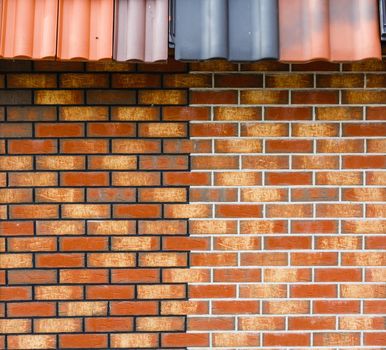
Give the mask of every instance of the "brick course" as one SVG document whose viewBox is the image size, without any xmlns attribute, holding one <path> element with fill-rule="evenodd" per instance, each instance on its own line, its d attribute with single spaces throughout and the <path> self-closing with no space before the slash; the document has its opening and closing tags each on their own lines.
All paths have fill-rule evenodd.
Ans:
<svg viewBox="0 0 386 350">
<path fill-rule="evenodd" d="M 0 347 L 12 349 L 35 348 L 215 348 L 331 348 L 379 349 L 386 345 L 383 318 L 386 292 L 384 271 L 385 197 L 385 120 L 384 61 L 343 64 L 320 62 L 292 65 L 268 61 L 246 64 L 218 61 L 158 64 L 4 61 L 0 61 L 2 85 L 0 92 L 0 271 Z"/>
</svg>

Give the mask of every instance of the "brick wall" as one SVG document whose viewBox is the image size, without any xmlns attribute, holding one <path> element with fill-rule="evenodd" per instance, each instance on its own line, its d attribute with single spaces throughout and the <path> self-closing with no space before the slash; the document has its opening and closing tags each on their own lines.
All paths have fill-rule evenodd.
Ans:
<svg viewBox="0 0 386 350">
<path fill-rule="evenodd" d="M 0 255 L 1 347 L 10 349 L 55 348 L 170 348 L 201 347 L 291 349 L 299 347 L 336 349 L 341 347 L 381 349 L 386 343 L 384 330 L 385 296 L 385 220 L 385 163 L 386 63 L 329 64 L 321 63 L 290 65 L 273 62 L 237 65 L 221 61 L 186 64 L 171 61 L 166 65 L 0 61 L 0 154 Z"/>
</svg>

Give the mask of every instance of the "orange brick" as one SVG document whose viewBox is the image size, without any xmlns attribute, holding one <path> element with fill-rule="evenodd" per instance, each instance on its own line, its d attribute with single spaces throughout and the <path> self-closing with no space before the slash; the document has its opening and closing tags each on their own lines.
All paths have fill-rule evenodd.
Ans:
<svg viewBox="0 0 386 350">
<path fill-rule="evenodd" d="M 86 218 L 110 218 L 110 206 L 101 204 L 66 204 L 62 206 L 62 218 L 73 218 L 77 219 Z"/>
<path fill-rule="evenodd" d="M 237 266 L 237 258 L 236 253 L 193 253 L 191 257 L 191 262 L 193 266 Z"/>
<path fill-rule="evenodd" d="M 112 237 L 112 241 L 111 246 L 112 250 L 118 250 L 116 251 L 125 250 L 131 250 L 135 251 L 144 250 L 155 250 L 159 249 L 159 239 L 152 237 Z"/>
<path fill-rule="evenodd" d="M 20 303 L 14 302 L 16 303 L 9 303 L 7 306 L 7 312 L 10 317 L 28 317 L 41 316 L 46 317 L 51 316 L 55 316 L 56 312 L 55 302 L 24 302 Z"/>
<path fill-rule="evenodd" d="M 260 338 L 259 334 L 253 333 L 222 333 L 224 334 L 218 333 L 213 334 L 213 345 L 217 347 L 236 346 L 234 347 L 243 346 L 258 346 L 260 343 Z"/>
<path fill-rule="evenodd" d="M 338 333 L 318 333 L 314 335 L 314 345 L 319 346 L 336 346 L 334 345 L 343 346 L 352 346 L 359 345 L 360 343 L 360 338 L 358 333 L 347 333 L 342 332 Z"/>
<path fill-rule="evenodd" d="M 214 281 L 217 282 L 261 282 L 261 274 L 260 270 L 254 269 L 243 269 L 237 268 L 239 269 L 220 269 L 214 270 Z"/>
<path fill-rule="evenodd" d="M 60 79 L 59 83 L 61 88 L 87 88 L 108 87 L 109 83 L 108 76 L 107 74 L 96 74 L 74 73 L 65 73 L 60 75 Z"/>
<path fill-rule="evenodd" d="M 102 299 L 100 300 L 117 299 L 134 299 L 134 286 L 126 286 L 104 285 L 100 285 L 98 286 L 87 286 L 86 291 L 86 298 L 96 300 Z"/>
<path fill-rule="evenodd" d="M 316 215 L 319 217 L 358 217 L 362 216 L 362 206 L 359 204 L 318 204 L 316 208 Z"/>
<path fill-rule="evenodd" d="M 237 104 L 237 91 L 233 90 L 222 91 L 216 90 L 212 90 L 210 91 L 191 91 L 190 96 L 190 103 L 194 105 L 197 104 L 215 105 L 218 104 Z"/>
<path fill-rule="evenodd" d="M 1 189 L 0 187 L 0 202 L 3 203 L 15 203 L 32 202 L 32 190 L 30 189 Z"/>
<path fill-rule="evenodd" d="M 265 185 L 273 185 L 275 186 L 280 185 L 312 185 L 312 174 L 309 172 L 272 172 L 267 172 L 266 174 Z"/>
<path fill-rule="evenodd" d="M 267 217 L 282 218 L 289 218 L 298 217 L 302 218 L 311 217 L 313 209 L 311 204 L 268 204 L 266 209 L 267 211 Z"/>
<path fill-rule="evenodd" d="M 40 235 L 79 235 L 84 234 L 85 230 L 84 227 L 84 223 L 81 221 L 69 220 L 64 221 L 37 221 L 37 234 Z"/>
<path fill-rule="evenodd" d="M 157 285 L 138 285 L 137 290 L 138 295 L 138 299 L 180 299 L 185 298 L 186 294 L 186 290 L 185 285 L 174 284 L 172 285 L 167 284 Z"/>
<path fill-rule="evenodd" d="M 274 233 L 287 233 L 287 226 L 286 228 L 287 223 L 285 221 L 277 220 L 247 220 L 240 222 L 240 233 L 245 234 L 254 234 L 263 233 L 267 234 Z"/>
<path fill-rule="evenodd" d="M 162 340 L 162 346 L 166 347 L 170 346 L 171 347 L 185 347 L 189 346 L 198 347 L 205 347 L 209 346 L 209 335 L 204 333 L 184 334 L 167 333 L 162 335 L 161 342 Z"/>
<path fill-rule="evenodd" d="M 58 181 L 57 174 L 53 172 L 22 172 L 18 173 L 13 173 L 9 174 L 9 185 L 17 187 L 31 187 L 50 186 L 54 186 L 58 185 Z"/>
<path fill-rule="evenodd" d="M 135 254 L 131 253 L 89 253 L 87 259 L 87 266 L 92 267 L 133 267 L 136 265 L 135 258 Z"/>
<path fill-rule="evenodd" d="M 77 123 L 39 123 L 35 125 L 35 137 L 59 137 L 57 138 L 66 137 L 80 137 L 84 136 L 84 129 L 83 124 Z"/>
<path fill-rule="evenodd" d="M 337 265 L 337 257 L 338 259 L 337 253 L 331 252 L 320 252 L 312 253 L 291 253 L 291 261 L 292 265 L 297 266 L 322 266 Z"/>
<path fill-rule="evenodd" d="M 112 175 L 112 182 L 113 186 L 160 186 L 160 172 L 114 172 Z"/>
<path fill-rule="evenodd" d="M 260 90 L 249 90 L 241 91 L 240 96 L 240 100 L 241 104 L 284 104 L 288 103 L 288 91 L 282 90 L 266 90 L 262 89 Z"/>
<path fill-rule="evenodd" d="M 129 170 L 136 169 L 137 161 L 135 156 L 128 156 L 109 155 L 105 156 L 90 156 L 88 159 L 89 162 L 88 167 L 89 169 L 98 170 Z"/>
<path fill-rule="evenodd" d="M 61 186 L 107 186 L 109 183 L 109 177 L 107 172 L 68 172 L 61 174 L 60 180 Z"/>
<path fill-rule="evenodd" d="M 255 107 L 216 107 L 214 110 L 215 120 L 225 120 L 234 121 L 241 120 L 239 121 L 248 120 L 261 120 L 261 108 Z"/>
<path fill-rule="evenodd" d="M 113 153 L 125 153 L 129 154 L 131 153 L 135 154 L 148 153 L 159 153 L 161 149 L 161 145 L 160 141 L 156 140 L 122 140 L 113 140 L 112 147 Z"/>
<path fill-rule="evenodd" d="M 147 137 L 168 138 L 172 137 L 174 138 L 183 137 L 187 137 L 187 125 L 184 123 L 141 123 L 139 126 L 139 137 Z"/>
<path fill-rule="evenodd" d="M 72 153 L 76 154 L 81 153 L 89 154 L 108 153 L 108 140 L 86 139 L 88 140 L 61 140 L 60 148 L 62 153 Z"/>
<path fill-rule="evenodd" d="M 8 251 L 13 252 L 27 252 L 32 251 L 30 252 L 39 251 L 56 251 L 56 238 L 38 238 L 8 238 Z"/>
<path fill-rule="evenodd" d="M 107 123 L 87 123 L 87 135 L 91 137 L 132 137 L 136 135 L 135 125 L 131 123 L 116 123 L 111 122 Z"/>
<path fill-rule="evenodd" d="M 80 301 L 76 302 L 59 302 L 59 316 L 103 316 L 107 315 L 107 302 L 97 301 L 92 302 L 90 301 Z"/>
<path fill-rule="evenodd" d="M 11 349 L 55 349 L 57 345 L 55 335 L 13 335 L 8 337 L 8 348 Z"/>
<path fill-rule="evenodd" d="M 261 142 L 260 140 L 247 140 L 239 139 L 233 140 L 215 140 L 215 148 L 216 152 L 221 153 L 259 153 L 262 151 Z"/>
<path fill-rule="evenodd" d="M 134 315 L 136 316 L 141 315 L 150 315 L 157 314 L 158 307 L 158 303 L 154 301 L 126 301 L 124 302 L 121 301 L 117 302 L 111 302 L 111 315 Z"/>
<path fill-rule="evenodd" d="M 312 153 L 313 149 L 312 141 L 308 140 L 266 140 L 266 152 L 269 153 Z"/>
<path fill-rule="evenodd" d="M 61 333 L 62 332 L 69 332 L 67 333 L 76 332 L 82 332 L 82 324 L 81 319 L 73 318 L 62 319 L 48 318 L 44 319 L 38 319 L 34 320 L 34 328 L 35 332 L 40 333 L 57 333 L 59 329 Z"/>
<path fill-rule="evenodd" d="M 69 269 L 60 269 L 60 283 L 73 283 L 77 284 L 98 283 L 108 283 L 108 271 L 103 269 L 75 269 L 77 270 Z"/>
<path fill-rule="evenodd" d="M 168 204 L 164 206 L 165 208 L 165 218 L 198 218 L 209 217 L 211 213 L 211 209 L 209 205 L 191 204 Z"/>
<path fill-rule="evenodd" d="M 168 220 L 157 221 L 157 220 L 151 221 L 139 221 L 138 228 L 138 234 L 152 234 L 171 235 L 186 234 L 187 226 L 185 221 L 175 220 L 170 221 Z"/>
<path fill-rule="evenodd" d="M 120 269 L 112 270 L 112 282 L 115 283 L 160 283 L 160 272 L 156 269 L 143 269 L 137 268 L 135 269 Z"/>
<path fill-rule="evenodd" d="M 3 301 L 15 301 L 32 300 L 32 291 L 31 287 L 0 287 L 0 300 Z"/>
<path fill-rule="evenodd" d="M 222 204 L 216 206 L 216 216 L 220 218 L 230 217 L 234 217 L 238 218 L 240 217 L 244 218 L 249 217 L 261 217 L 262 213 L 262 206 L 260 205 L 252 205 L 244 204 L 236 205 Z"/>
<path fill-rule="evenodd" d="M 263 302 L 263 309 L 264 313 L 269 314 L 277 314 L 281 315 L 294 314 L 305 314 L 309 313 L 310 309 L 310 302 L 305 300 L 301 300 L 295 301 L 291 300 L 277 301 L 271 300 L 273 301 L 267 301 Z"/>
<path fill-rule="evenodd" d="M 165 282 L 175 283 L 190 282 L 209 282 L 210 278 L 210 274 L 209 270 L 203 269 L 196 269 L 192 270 L 188 268 L 185 269 L 178 268 L 172 269 L 163 270 L 162 279 Z"/>
<path fill-rule="evenodd" d="M 56 300 L 77 299 L 83 299 L 83 288 L 80 286 L 37 286 L 35 289 L 35 296 L 36 300 Z"/>
<path fill-rule="evenodd" d="M 113 214 L 115 218 L 157 218 L 161 216 L 161 210 L 160 205 L 154 204 L 116 204 L 113 209 L 115 214 Z"/>
<path fill-rule="evenodd" d="M 167 331 L 184 331 L 184 319 L 181 317 L 138 317 L 136 320 L 136 331 L 148 331 L 152 332 Z"/>
<path fill-rule="evenodd" d="M 187 194 L 186 189 L 178 188 L 154 188 L 150 189 L 139 189 L 139 201 L 144 202 L 185 202 Z"/>
<path fill-rule="evenodd" d="M 263 337 L 263 346 L 278 346 L 282 347 L 287 346 L 310 346 L 310 335 L 306 333 L 290 333 L 292 334 L 286 333 L 266 333 Z"/>
<path fill-rule="evenodd" d="M 109 111 L 107 107 L 90 106 L 64 106 L 59 108 L 59 119 L 66 121 L 87 121 L 108 120 Z"/>
<path fill-rule="evenodd" d="M 138 103 L 148 105 L 179 105 L 186 104 L 187 100 L 186 92 L 181 90 L 140 90 L 138 96 Z"/>
<path fill-rule="evenodd" d="M 116 220 L 112 221 L 102 220 L 104 221 L 88 221 L 87 226 L 88 234 L 95 235 L 120 235 L 135 234 L 135 221 L 120 220 Z"/>
<path fill-rule="evenodd" d="M 244 285 L 240 287 L 240 298 L 266 298 L 268 297 L 273 298 L 283 298 L 287 295 L 285 285 L 272 285 L 266 285 Z"/>
<path fill-rule="evenodd" d="M 36 156 L 36 165 L 37 169 L 42 170 L 78 170 L 85 169 L 85 157 L 81 156 Z"/>
<path fill-rule="evenodd" d="M 31 270 L 13 270 L 8 271 L 8 284 L 12 285 L 13 284 L 19 284 L 17 285 L 24 284 L 52 284 L 57 282 L 57 275 L 55 270 L 44 270 L 35 269 Z"/>
<path fill-rule="evenodd" d="M 168 156 L 164 155 L 154 156 L 150 156 L 141 155 L 139 161 L 139 168 L 142 170 L 187 170 L 189 166 L 189 160 L 187 156 L 181 155 Z"/>
<path fill-rule="evenodd" d="M 280 266 L 287 265 L 288 261 L 288 257 L 287 253 L 241 253 L 241 265 L 244 266 L 276 266 L 276 265 Z"/>
<path fill-rule="evenodd" d="M 57 152 L 57 140 L 8 140 L 8 150 L 10 154 L 48 154 Z"/>
<path fill-rule="evenodd" d="M 159 345 L 158 338 L 158 334 L 144 333 L 137 334 L 111 334 L 111 345 L 115 348 L 139 348 L 158 347 Z"/>
<path fill-rule="evenodd" d="M 59 336 L 59 346 L 64 349 L 67 348 L 84 348 L 88 349 L 95 348 L 107 348 L 107 335 L 101 334 L 78 334 L 74 335 L 68 334 L 63 334 Z"/>
<path fill-rule="evenodd" d="M 27 319 L 4 319 L 0 320 L 0 331 L 2 334 L 15 333 L 26 333 L 30 332 L 31 328 L 31 321 Z"/>
<path fill-rule="evenodd" d="M 84 189 L 64 188 L 40 188 L 35 190 L 35 200 L 38 202 L 78 202 L 84 199 Z"/>
<path fill-rule="evenodd" d="M 240 326 L 239 325 L 240 330 L 254 331 L 263 330 L 280 330 L 284 329 L 284 318 L 280 317 L 242 317 L 239 319 L 240 323 L 239 322 Z"/>
<path fill-rule="evenodd" d="M 11 219 L 41 219 L 58 218 L 58 205 L 46 205 L 40 204 L 42 205 L 14 205 L 10 207 L 9 211 L 9 215 Z"/>
<path fill-rule="evenodd" d="M 57 88 L 56 75 L 54 74 L 32 74 L 7 74 L 7 87 L 10 88 Z"/>
<path fill-rule="evenodd" d="M 83 104 L 83 95 L 82 91 L 76 90 L 36 90 L 34 94 L 35 101 L 34 99 L 35 104 L 42 104 L 55 105 L 62 104 L 60 105 L 73 104 Z"/>
<path fill-rule="evenodd" d="M 163 253 L 139 253 L 139 266 L 144 267 L 183 267 L 187 265 L 187 257 L 186 253 Z"/>
<path fill-rule="evenodd" d="M 85 324 L 85 328 L 86 332 L 106 332 L 110 331 L 117 332 L 127 332 L 133 330 L 133 319 L 129 317 L 111 317 L 107 318 L 87 318 Z"/>
<path fill-rule="evenodd" d="M 60 239 L 60 251 L 84 251 L 107 250 L 108 246 L 108 242 L 107 238 L 101 237 L 78 237 L 74 238 L 70 237 L 64 237 Z"/>
<path fill-rule="evenodd" d="M 33 159 L 32 156 L 0 156 L 0 170 L 5 171 L 10 170 L 14 171 L 19 170 L 32 170 L 32 163 Z"/>
<path fill-rule="evenodd" d="M 36 257 L 36 266 L 39 267 L 45 267 L 45 268 L 49 267 L 53 268 L 64 267 L 80 267 L 84 266 L 84 254 L 63 254 L 58 253 L 54 254 L 41 254 Z"/>
</svg>

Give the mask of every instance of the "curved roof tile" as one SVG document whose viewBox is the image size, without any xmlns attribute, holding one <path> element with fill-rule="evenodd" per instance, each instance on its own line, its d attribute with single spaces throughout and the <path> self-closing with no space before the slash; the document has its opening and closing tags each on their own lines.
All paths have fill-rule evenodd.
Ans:
<svg viewBox="0 0 386 350">
<path fill-rule="evenodd" d="M 59 16 L 57 57 L 60 59 L 84 59 L 91 60 L 112 59 L 113 21 L 113 0 L 59 0 Z"/>
<path fill-rule="evenodd" d="M 0 56 L 7 58 L 33 58 L 37 59 L 54 58 L 56 54 L 56 39 L 57 17 L 58 5 L 57 1 L 49 0 L 2 0 L 0 5 L 2 10 L 1 15 L 1 28 L 0 51 Z"/>
<path fill-rule="evenodd" d="M 178 0 L 174 2 L 175 10 L 175 51 L 176 59 L 187 60 L 202 60 L 214 58 L 224 58 L 235 61 L 254 61 L 266 58 L 278 58 L 278 45 L 277 0 Z"/>
<path fill-rule="evenodd" d="M 360 60 L 368 58 L 381 58 L 381 50 L 378 21 L 378 11 L 377 0 L 279 0 L 280 53 L 280 60 L 292 62 L 301 62 L 320 59 L 334 61 L 345 61 Z"/>
<path fill-rule="evenodd" d="M 114 52 L 114 59 L 121 61 L 134 60 L 150 62 L 166 60 L 168 56 L 168 0 L 117 0 L 116 7 L 115 35 Z"/>
</svg>

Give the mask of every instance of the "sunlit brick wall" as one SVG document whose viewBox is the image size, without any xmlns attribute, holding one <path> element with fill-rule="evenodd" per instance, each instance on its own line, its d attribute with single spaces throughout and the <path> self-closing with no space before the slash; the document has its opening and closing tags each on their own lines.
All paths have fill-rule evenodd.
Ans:
<svg viewBox="0 0 386 350">
<path fill-rule="evenodd" d="M 293 65 L 271 62 L 238 65 L 222 61 L 195 63 L 142 64 L 0 61 L 0 269 L 0 345 L 8 349 L 90 348 L 265 348 L 270 349 L 319 348 L 381 349 L 386 343 L 384 328 L 385 298 L 385 207 L 386 63 L 377 62 L 349 64 L 314 63 Z"/>
</svg>

